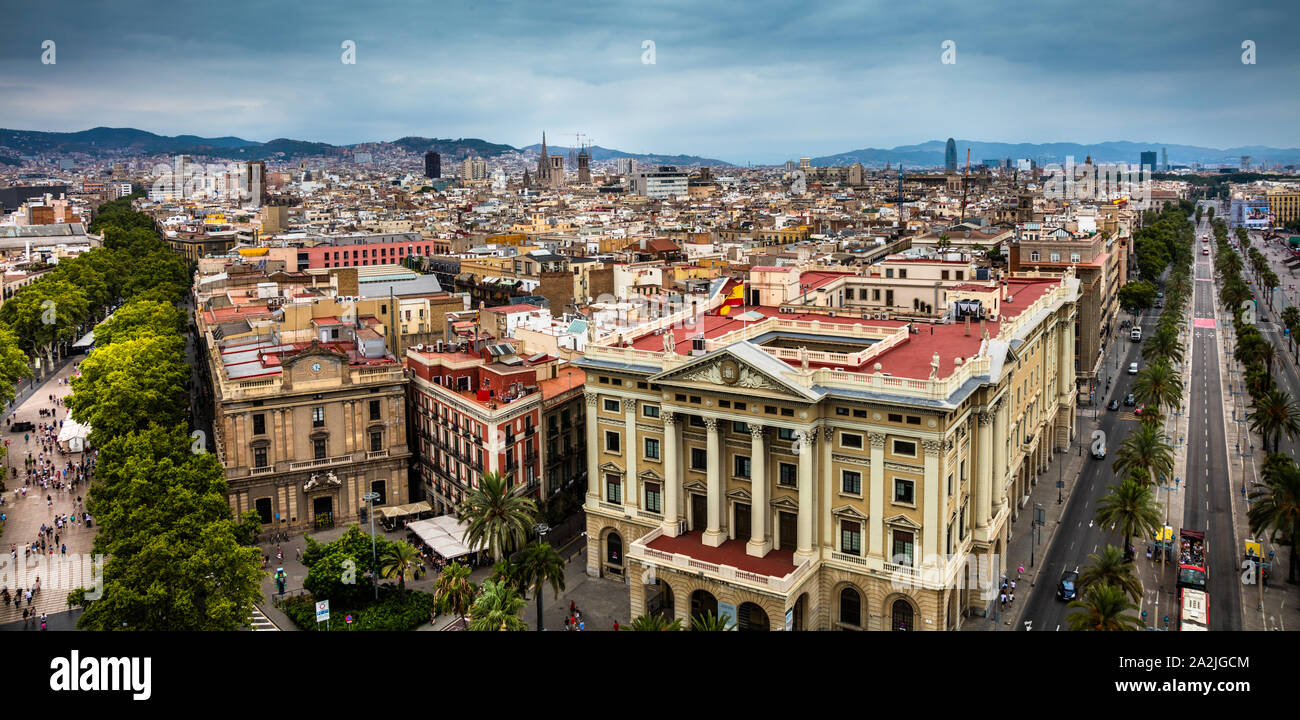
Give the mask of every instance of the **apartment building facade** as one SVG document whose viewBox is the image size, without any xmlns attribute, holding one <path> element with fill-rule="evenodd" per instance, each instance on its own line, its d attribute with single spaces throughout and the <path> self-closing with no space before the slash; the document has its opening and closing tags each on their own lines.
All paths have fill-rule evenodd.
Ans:
<svg viewBox="0 0 1300 720">
<path fill-rule="evenodd" d="M 1009 522 L 1025 510 L 1029 490 L 1074 433 L 1073 350 L 1078 281 L 1068 273 L 1061 279 L 1011 281 L 1023 303 L 980 328 L 943 325 L 933 335 L 895 324 L 762 310 L 766 319 L 743 323 L 713 316 L 699 326 L 650 332 L 624 347 L 589 344 L 580 366 L 588 373 L 586 447 L 590 474 L 586 504 L 589 575 L 626 579 L 633 616 L 651 612 L 684 620 L 709 612 L 729 616 L 744 630 L 953 630 L 989 606 L 989 581 L 1005 570 Z"/>
</svg>

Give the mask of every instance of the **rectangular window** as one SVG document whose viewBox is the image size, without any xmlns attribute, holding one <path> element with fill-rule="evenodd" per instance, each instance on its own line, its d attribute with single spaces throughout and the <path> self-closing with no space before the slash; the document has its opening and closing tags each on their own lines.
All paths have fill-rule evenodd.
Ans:
<svg viewBox="0 0 1300 720">
<path fill-rule="evenodd" d="M 660 457 L 660 442 L 658 439 L 650 438 L 645 438 L 645 457 L 648 459 L 658 460 Z"/>
<path fill-rule="evenodd" d="M 889 422 L 900 423 L 903 421 L 903 416 L 900 414 L 890 413 L 886 416 Z"/>
<path fill-rule="evenodd" d="M 606 412 L 615 413 L 619 412 L 619 404 L 617 400 L 607 398 L 603 400 L 603 407 Z"/>
<path fill-rule="evenodd" d="M 267 448 L 264 446 L 254 447 L 253 453 L 254 457 L 254 467 L 259 468 L 267 467 Z"/>
<path fill-rule="evenodd" d="M 841 432 L 840 437 L 840 441 L 841 447 L 852 449 L 860 449 L 863 447 L 862 436 L 857 434 Z"/>
<path fill-rule="evenodd" d="M 917 455 L 917 447 L 914 441 L 893 440 L 893 454 L 914 457 Z"/>
<path fill-rule="evenodd" d="M 383 435 L 382 431 L 375 431 L 370 433 L 370 450 L 373 452 L 378 451 L 383 449 Z"/>
<path fill-rule="evenodd" d="M 689 425 L 696 427 L 704 427 L 705 425 L 703 418 L 699 416 L 691 415 L 689 421 Z"/>
<path fill-rule="evenodd" d="M 707 469 L 707 450 L 700 448 L 691 448 L 691 469 L 696 470 L 703 471 Z"/>
<path fill-rule="evenodd" d="M 324 408 L 319 406 L 312 408 L 312 417 L 313 427 L 321 427 L 325 425 L 324 414 Z"/>
<path fill-rule="evenodd" d="M 914 481 L 900 478 L 895 478 L 894 483 L 894 502 L 899 504 L 914 505 Z"/>
<path fill-rule="evenodd" d="M 605 431 L 605 443 L 606 451 L 616 453 L 620 452 L 620 436 L 618 432 L 610 431 Z"/>
<path fill-rule="evenodd" d="M 738 477 L 750 477 L 750 457 L 738 455 L 734 457 L 734 475 Z"/>
<path fill-rule="evenodd" d="M 911 532 L 899 530 L 893 530 L 893 550 L 891 561 L 896 564 L 911 567 L 913 564 L 913 535 Z"/>
<path fill-rule="evenodd" d="M 643 416 L 649 418 L 660 418 L 660 409 L 658 406 L 650 405 L 643 405 L 642 409 L 643 411 Z"/>
<path fill-rule="evenodd" d="M 845 407 L 838 407 L 835 409 L 837 415 L 842 416 L 850 416 L 850 409 Z"/>
<path fill-rule="evenodd" d="M 621 483 L 617 475 L 609 474 L 606 477 L 606 491 L 607 501 L 616 504 L 621 504 Z"/>
<path fill-rule="evenodd" d="M 744 421 L 732 421 L 732 429 L 733 433 L 743 435 L 750 433 L 749 426 Z"/>
<path fill-rule="evenodd" d="M 314 459 L 323 459 L 327 457 L 326 452 L 326 441 L 322 438 L 313 439 L 313 449 Z"/>
<path fill-rule="evenodd" d="M 794 410 L 791 408 L 781 408 L 780 411 L 781 416 L 786 417 L 794 417 Z"/>
<path fill-rule="evenodd" d="M 861 555 L 861 527 L 859 523 L 848 521 L 841 521 L 841 552 L 846 554 L 857 555 Z"/>
<path fill-rule="evenodd" d="M 778 428 L 778 438 L 782 440 L 794 440 L 794 430 L 787 428 Z"/>
<path fill-rule="evenodd" d="M 921 425 L 921 418 L 918 416 L 906 416 L 906 423 L 910 425 Z"/>
<path fill-rule="evenodd" d="M 779 463 L 779 477 L 778 481 L 779 485 L 787 487 L 797 487 L 797 474 L 798 472 L 796 464 L 786 463 Z"/>
<path fill-rule="evenodd" d="M 253 415 L 253 435 L 260 435 L 265 434 L 265 414 L 261 413 Z"/>
<path fill-rule="evenodd" d="M 842 474 L 842 492 L 846 494 L 861 495 L 861 474 L 858 472 L 845 470 Z"/>
<path fill-rule="evenodd" d="M 663 513 L 662 504 L 661 487 L 659 483 L 651 482 L 645 482 L 645 503 L 647 511 L 659 514 Z"/>
<path fill-rule="evenodd" d="M 380 400 L 369 400 L 369 420 L 380 420 Z"/>
</svg>

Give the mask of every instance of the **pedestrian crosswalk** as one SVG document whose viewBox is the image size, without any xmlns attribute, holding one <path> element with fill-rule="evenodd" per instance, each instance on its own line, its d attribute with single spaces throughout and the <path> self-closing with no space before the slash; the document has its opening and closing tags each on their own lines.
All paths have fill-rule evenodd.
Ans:
<svg viewBox="0 0 1300 720">
<path fill-rule="evenodd" d="M 263 613 L 259 607 L 254 606 L 250 620 L 252 631 L 279 631 L 280 629 Z"/>
</svg>

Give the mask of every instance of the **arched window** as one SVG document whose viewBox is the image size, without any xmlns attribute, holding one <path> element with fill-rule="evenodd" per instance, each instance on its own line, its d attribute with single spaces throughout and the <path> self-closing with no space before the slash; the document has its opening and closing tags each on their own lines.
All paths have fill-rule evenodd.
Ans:
<svg viewBox="0 0 1300 720">
<path fill-rule="evenodd" d="M 854 588 L 846 587 L 840 592 L 840 623 L 848 625 L 861 626 L 861 602 L 860 595 Z"/>
<path fill-rule="evenodd" d="M 913 625 L 914 619 L 914 614 L 911 604 L 905 600 L 899 599 L 894 602 L 892 608 L 892 620 L 891 629 L 895 631 L 911 631 L 915 629 Z"/>
</svg>

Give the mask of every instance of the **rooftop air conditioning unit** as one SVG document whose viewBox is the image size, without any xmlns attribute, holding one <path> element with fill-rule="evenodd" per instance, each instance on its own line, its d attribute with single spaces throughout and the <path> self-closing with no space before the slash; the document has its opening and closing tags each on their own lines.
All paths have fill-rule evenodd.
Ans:
<svg viewBox="0 0 1300 720">
<path fill-rule="evenodd" d="M 422 344 L 418 344 L 417 346 L 417 350 L 420 351 L 424 351 L 426 345 Z"/>
</svg>

